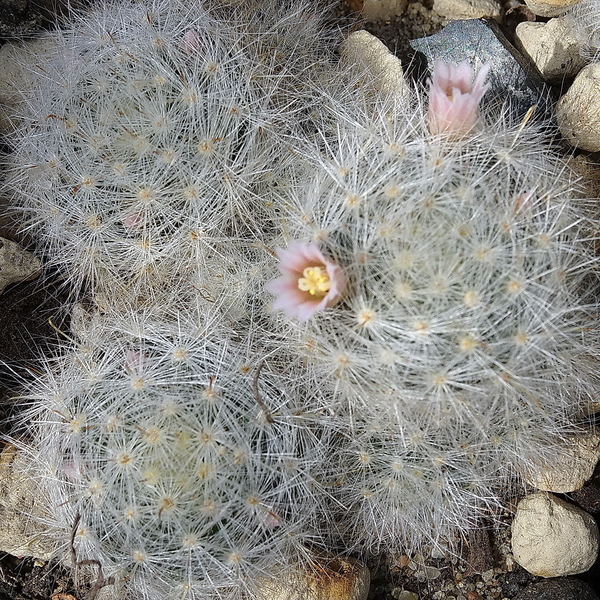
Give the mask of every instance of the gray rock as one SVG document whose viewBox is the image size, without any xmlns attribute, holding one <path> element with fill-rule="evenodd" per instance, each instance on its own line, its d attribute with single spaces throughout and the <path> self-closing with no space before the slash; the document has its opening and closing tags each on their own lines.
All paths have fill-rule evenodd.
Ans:
<svg viewBox="0 0 600 600">
<path fill-rule="evenodd" d="M 514 120 L 521 120 L 533 105 L 537 106 L 536 115 L 544 119 L 548 119 L 553 105 L 550 89 L 544 82 L 536 67 L 529 58 L 524 56 L 507 40 L 493 20 L 479 19 L 452 21 L 439 33 L 429 37 L 411 41 L 412 48 L 424 55 L 430 70 L 437 59 L 456 64 L 468 60 L 476 71 L 485 63 L 490 63 L 491 69 L 488 77 L 491 87 L 484 97 L 483 104 L 492 109 L 494 104 L 499 107 L 509 102 Z"/>
<path fill-rule="evenodd" d="M 518 594 L 513 600 L 599 600 L 597 596 L 589 585 L 579 580 L 558 578 L 540 582 L 530 585 Z"/>
<path fill-rule="evenodd" d="M 10 284 L 34 278 L 41 273 L 41 263 L 39 259 L 29 252 L 24 250 L 16 243 L 10 240 L 0 237 L 0 293 Z"/>
</svg>

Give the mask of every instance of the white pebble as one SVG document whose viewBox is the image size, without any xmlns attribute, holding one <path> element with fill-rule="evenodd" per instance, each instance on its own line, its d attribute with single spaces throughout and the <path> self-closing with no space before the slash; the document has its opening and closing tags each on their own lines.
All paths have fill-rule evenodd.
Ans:
<svg viewBox="0 0 600 600">
<path fill-rule="evenodd" d="M 364 74 L 370 79 L 370 83 L 383 93 L 396 94 L 402 98 L 407 98 L 409 94 L 409 88 L 404 76 L 401 61 L 389 51 L 387 47 L 376 37 L 364 30 L 360 30 L 351 34 L 342 44 L 340 48 L 340 53 L 343 61 L 354 66 L 355 71 L 359 74 Z"/>
<path fill-rule="evenodd" d="M 573 575 L 587 571 L 594 563 L 598 554 L 599 534 L 598 527 L 592 517 L 584 511 L 546 492 L 539 492 L 528 496 L 519 502 L 512 526 L 512 549 L 515 559 L 521 566 L 534 575 L 545 577 L 555 577 Z"/>
<path fill-rule="evenodd" d="M 586 62 L 580 53 L 581 40 L 575 32 L 566 17 L 550 19 L 547 23 L 523 21 L 516 26 L 516 36 L 521 47 L 532 60 L 546 81 L 559 84 L 563 77 L 574 77 L 585 66 Z"/>
<path fill-rule="evenodd" d="M 401 15 L 405 12 L 409 0 L 364 0 L 361 16 L 363 17 L 368 21 L 375 21 L 379 20 L 384 21 L 389 21 Z"/>
<path fill-rule="evenodd" d="M 527 7 L 536 15 L 544 17 L 555 17 L 563 14 L 572 6 L 581 0 L 525 0 Z"/>
<path fill-rule="evenodd" d="M 500 20 L 502 16 L 502 10 L 500 4 L 494 0 L 434 0 L 433 10 L 438 14 L 448 19 L 459 20 L 482 18 L 492 18 Z"/>
<path fill-rule="evenodd" d="M 592 63 L 581 70 L 569 90 L 559 101 L 557 107 L 557 118 L 559 127 L 562 134 L 572 145 L 593 152 L 600 151 L 600 63 Z"/>
<path fill-rule="evenodd" d="M 582 488 L 586 481 L 590 479 L 600 458 L 600 431 L 591 431 L 587 433 L 572 439 L 570 444 L 563 447 L 564 454 L 558 457 L 560 463 L 538 473 L 535 477 L 527 482 L 539 490 L 560 493 L 568 493 Z"/>
</svg>

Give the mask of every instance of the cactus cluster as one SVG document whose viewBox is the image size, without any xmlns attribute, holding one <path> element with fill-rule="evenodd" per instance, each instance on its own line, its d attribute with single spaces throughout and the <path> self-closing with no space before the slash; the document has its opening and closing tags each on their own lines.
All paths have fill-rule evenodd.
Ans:
<svg viewBox="0 0 600 600">
<path fill-rule="evenodd" d="M 143 315 L 112 315 L 110 322 L 100 317 L 78 319 L 73 342 L 52 366 L 52 376 L 39 381 L 30 392 L 31 406 L 26 415 L 37 435 L 36 461 L 49 482 L 46 501 L 51 508 L 49 536 L 61 531 L 63 544 L 68 538 L 69 529 L 80 514 L 74 544 L 80 557 L 99 561 L 105 573 L 114 576 L 119 594 L 124 581 L 143 598 L 194 598 L 235 597 L 252 592 L 253 586 L 286 569 L 302 570 L 306 545 L 319 549 L 315 515 L 319 486 L 315 476 L 328 445 L 315 426 L 316 415 L 308 412 L 311 394 L 292 381 L 280 364 L 249 351 L 248 342 L 233 331 L 215 330 L 215 319 L 204 310 L 175 322 L 150 319 Z"/>
<path fill-rule="evenodd" d="M 121 598 L 262 598 L 261 583 L 288 569 L 308 569 L 328 552 L 447 544 L 501 504 L 503 487 L 557 460 L 560 443 L 592 408 L 600 346 L 595 324 L 598 307 L 598 263 L 593 246 L 599 224 L 569 170 L 539 126 L 479 110 L 485 72 L 474 79 L 467 65 L 434 71 L 429 92 L 416 86 L 409 94 L 379 93 L 369 74 L 335 61 L 336 36 L 325 33 L 315 7 L 275 0 L 207 2 L 148 0 L 100 4 L 50 36 L 55 48 L 29 91 L 9 159 L 13 199 L 51 264 L 59 268 L 81 304 L 73 306 L 72 338 L 29 386 L 24 420 L 31 442 L 28 448 L 48 511 L 49 535 L 58 540 L 57 551 L 69 549 L 71 528 L 80 514 L 74 543 L 80 559 L 99 561 L 120 587 Z"/>
</svg>

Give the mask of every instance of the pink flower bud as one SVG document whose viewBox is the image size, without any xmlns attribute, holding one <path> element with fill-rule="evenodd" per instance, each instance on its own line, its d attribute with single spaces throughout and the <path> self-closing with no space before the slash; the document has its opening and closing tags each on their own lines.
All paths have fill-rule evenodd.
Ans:
<svg viewBox="0 0 600 600">
<path fill-rule="evenodd" d="M 184 35 L 181 40 L 180 46 L 183 51 L 190 55 L 200 53 L 204 47 L 204 45 L 199 34 L 194 30 L 188 30 Z"/>
<path fill-rule="evenodd" d="M 430 86 L 428 112 L 427 116 L 429 130 L 432 135 L 446 133 L 455 139 L 462 137 L 472 131 L 479 117 L 479 104 L 490 85 L 483 83 L 490 68 L 488 64 L 482 66 L 473 82 L 473 71 L 466 61 L 457 66 L 451 65 L 439 60 L 434 65 L 432 79 L 428 80 Z"/>
</svg>

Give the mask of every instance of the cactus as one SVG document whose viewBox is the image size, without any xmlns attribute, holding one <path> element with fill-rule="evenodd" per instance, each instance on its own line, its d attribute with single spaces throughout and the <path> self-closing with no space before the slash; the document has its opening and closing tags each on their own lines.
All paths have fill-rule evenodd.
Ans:
<svg viewBox="0 0 600 600">
<path fill-rule="evenodd" d="M 269 0 L 265 2 L 163 2 L 106 2 L 72 19 L 69 28 L 50 33 L 51 49 L 44 57 L 43 76 L 36 76 L 31 89 L 23 91 L 26 101 L 18 131 L 12 138 L 9 187 L 14 200 L 49 257 L 71 286 L 105 298 L 119 296 L 144 302 L 150 289 L 155 296 L 175 277 L 182 279 L 212 249 L 211 242 L 234 238 L 254 241 L 270 224 L 271 170 L 290 155 L 288 137 L 309 116 L 314 104 L 312 79 L 318 80 L 331 57 L 333 45 L 313 6 Z"/>
<path fill-rule="evenodd" d="M 305 294 L 307 304 L 323 296 L 323 303 L 306 319 L 299 302 L 298 319 L 280 317 L 280 345 L 302 357 L 309 377 L 318 380 L 325 404 L 348 421 L 349 434 L 336 455 L 337 501 L 345 508 L 339 524 L 346 543 L 386 548 L 408 547 L 451 540 L 501 503 L 501 491 L 508 483 L 559 461 L 558 440 L 576 431 L 578 421 L 591 410 L 597 384 L 598 334 L 595 328 L 598 305 L 598 260 L 590 243 L 598 234 L 592 203 L 582 198 L 575 179 L 539 125 L 525 122 L 510 126 L 503 115 L 486 114 L 472 131 L 473 117 L 469 116 L 469 128 L 431 129 L 424 101 L 384 97 L 374 107 L 359 98 L 342 104 L 332 101 L 324 110 L 315 143 L 305 147 L 304 155 L 312 164 L 312 174 L 301 177 L 282 213 L 287 237 L 280 240 L 280 271 L 288 273 L 286 247 L 317 246 L 321 259 L 306 260 L 296 276 L 299 290 L 305 289 L 306 274 L 317 268 L 322 280 Z M 341 299 L 326 305 L 326 273 L 333 273 L 333 264 L 347 281 Z M 275 283 L 268 286 L 277 296 L 273 306 L 290 313 L 288 293 Z"/>
<path fill-rule="evenodd" d="M 283 364 L 249 350 L 250 341 L 218 324 L 218 316 L 203 312 L 174 321 L 158 321 L 133 313 L 78 319 L 77 338 L 50 364 L 26 394 L 32 402 L 22 417 L 33 437 L 32 476 L 40 479 L 40 494 L 49 510 L 46 534 L 66 551 L 71 529 L 79 517 L 73 542 L 78 561 L 91 560 L 101 564 L 105 578 L 114 577 L 113 597 L 158 598 L 233 598 L 257 594 L 256 586 L 291 568 L 297 572 L 310 567 L 310 560 L 320 543 L 315 511 L 319 487 L 313 476 L 326 451 L 327 441 L 310 410 L 311 394 L 291 381 Z"/>
<path fill-rule="evenodd" d="M 332 64 L 332 46 L 311 11 L 282 3 L 245 1 L 215 3 L 151 1 L 101 5 L 53 36 L 57 46 L 28 98 L 29 113 L 15 139 L 10 186 L 54 263 L 78 295 L 89 290 L 99 314 L 75 328 L 78 339 L 29 386 L 30 407 L 25 414 L 52 535 L 68 550 L 70 530 L 80 514 L 74 545 L 81 559 L 99 561 L 129 596 L 143 598 L 261 597 L 259 581 L 281 569 L 299 569 L 328 544 L 359 549 L 447 543 L 501 503 L 503 486 L 555 461 L 561 439 L 577 431 L 597 387 L 598 336 L 593 328 L 598 308 L 598 260 L 591 248 L 599 224 L 567 167 L 540 126 L 479 110 L 485 71 L 469 83 L 467 65 L 433 74 L 428 108 L 422 90 L 381 92 L 365 76 Z"/>
</svg>

